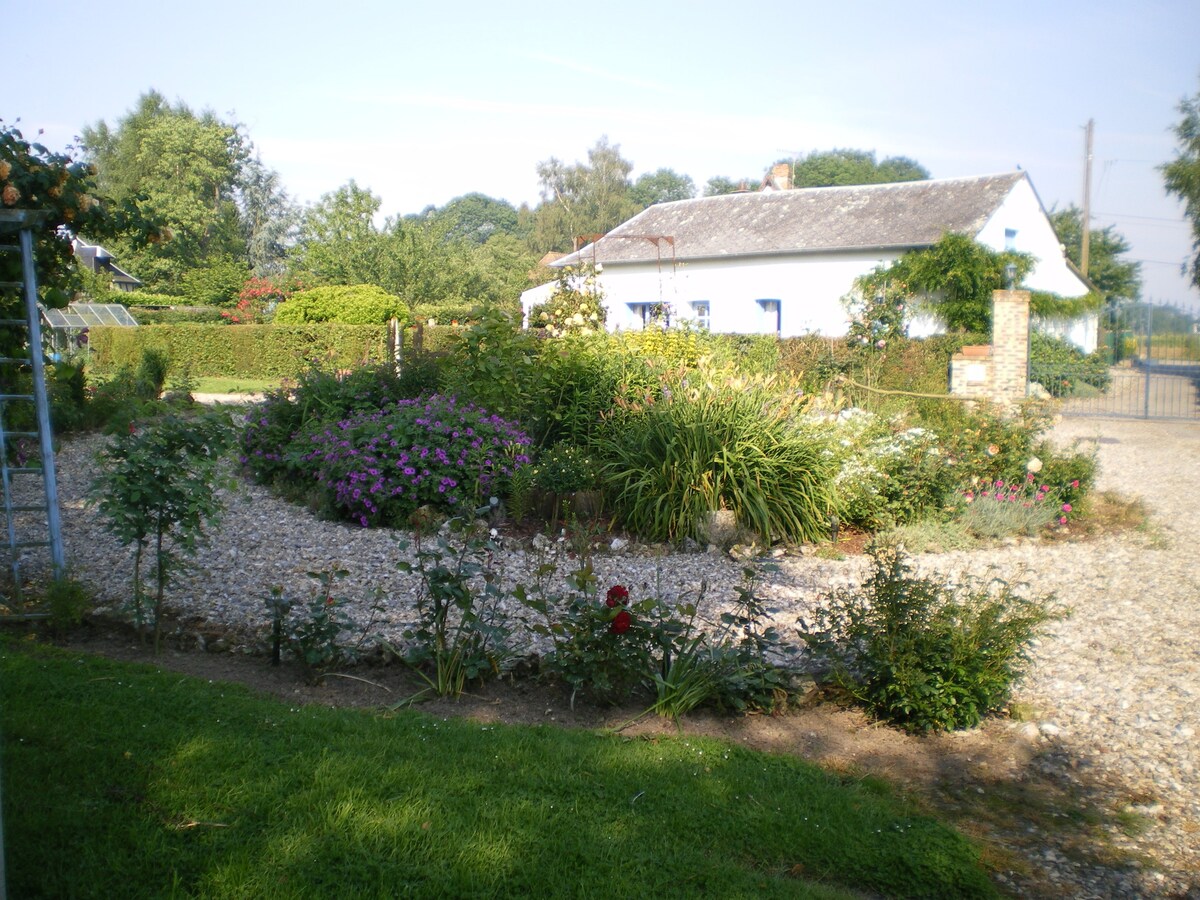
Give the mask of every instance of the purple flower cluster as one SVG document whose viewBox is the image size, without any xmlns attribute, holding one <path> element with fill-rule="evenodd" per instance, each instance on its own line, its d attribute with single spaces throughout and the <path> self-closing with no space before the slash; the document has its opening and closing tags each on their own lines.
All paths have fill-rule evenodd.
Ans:
<svg viewBox="0 0 1200 900">
<path fill-rule="evenodd" d="M 504 489 L 514 470 L 529 463 L 529 438 L 518 426 L 471 404 L 459 405 L 455 398 L 435 395 L 426 398 L 400 401 L 382 409 L 349 417 L 312 434 L 304 461 L 319 482 L 331 491 L 334 504 L 362 526 L 399 522 L 425 504 L 450 512 L 459 512 Z"/>
</svg>

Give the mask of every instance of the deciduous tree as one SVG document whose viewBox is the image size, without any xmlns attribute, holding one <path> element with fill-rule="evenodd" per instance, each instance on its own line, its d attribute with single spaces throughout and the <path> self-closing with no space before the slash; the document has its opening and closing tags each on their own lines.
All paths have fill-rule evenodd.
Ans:
<svg viewBox="0 0 1200 900">
<path fill-rule="evenodd" d="M 643 208 L 659 203 L 690 199 L 696 196 L 696 187 L 690 176 L 680 174 L 669 168 L 661 168 L 652 173 L 644 173 L 636 179 L 630 189 L 630 197 L 638 207 Z"/>
<path fill-rule="evenodd" d="M 829 151 L 814 151 L 796 160 L 793 166 L 793 186 L 797 188 L 833 186 L 845 186 L 922 180 L 930 178 L 930 173 L 918 163 L 906 157 L 889 157 L 877 162 L 875 152 L 853 149 L 834 149 Z"/>
<path fill-rule="evenodd" d="M 1089 233 L 1089 262 L 1088 277 L 1104 297 L 1125 300 L 1138 300 L 1141 292 L 1140 263 L 1120 258 L 1130 251 L 1129 243 L 1111 225 L 1101 229 L 1092 229 Z M 1050 220 L 1071 261 L 1077 266 L 1081 264 L 1082 226 L 1082 212 L 1078 207 L 1072 205 L 1050 214 Z"/>
<path fill-rule="evenodd" d="M 1200 287 L 1200 91 L 1198 93 L 1181 101 L 1178 108 L 1181 118 L 1174 128 L 1178 143 L 1175 159 L 1160 168 L 1163 173 L 1166 190 L 1184 202 L 1186 215 L 1190 219 L 1194 238 L 1193 248 L 1195 255 L 1190 262 L 1184 264 L 1184 271 L 1188 273 L 1194 286 Z"/>
<path fill-rule="evenodd" d="M 553 157 L 538 164 L 537 169 L 543 199 L 536 212 L 532 243 L 539 252 L 550 250 L 568 251 L 574 249 L 576 239 L 607 232 L 636 213 L 639 209 L 630 197 L 630 174 L 634 165 L 620 156 L 620 145 L 609 144 L 607 137 L 601 137 L 588 152 L 588 162 L 568 165 Z"/>
</svg>

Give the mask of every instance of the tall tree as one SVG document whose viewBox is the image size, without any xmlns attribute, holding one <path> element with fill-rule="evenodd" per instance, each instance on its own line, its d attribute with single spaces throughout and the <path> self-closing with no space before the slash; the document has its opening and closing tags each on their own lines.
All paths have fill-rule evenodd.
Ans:
<svg viewBox="0 0 1200 900">
<path fill-rule="evenodd" d="M 1192 260 L 1184 265 L 1184 272 L 1190 272 L 1191 283 L 1200 288 L 1200 92 L 1193 96 L 1183 99 L 1177 108 L 1182 117 L 1174 128 L 1178 143 L 1175 160 L 1160 167 L 1163 173 L 1166 190 L 1184 202 L 1186 214 L 1191 221 L 1194 240 L 1193 247 L 1195 254 Z"/>
<path fill-rule="evenodd" d="M 629 179 L 633 164 L 621 157 L 619 145 L 609 144 L 607 137 L 601 137 L 588 152 L 588 162 L 568 165 L 553 157 L 538 164 L 537 169 L 543 200 L 536 212 L 532 243 L 539 252 L 550 250 L 568 251 L 574 249 L 576 238 L 605 233 L 637 212 L 638 208 L 629 195 L 630 184 Z"/>
<path fill-rule="evenodd" d="M 753 191 L 759 189 L 760 181 L 753 179 L 734 180 L 725 176 L 714 176 L 707 181 L 704 191 L 704 197 L 726 195 L 749 190 Z"/>
<path fill-rule="evenodd" d="M 1089 266 L 1088 277 L 1105 298 L 1124 300 L 1138 300 L 1141 292 L 1140 263 L 1120 258 L 1130 251 L 1129 243 L 1111 225 L 1101 229 L 1092 229 L 1089 233 Z M 1082 211 L 1073 204 L 1063 209 L 1051 213 L 1049 218 L 1070 259 L 1076 266 L 1080 265 L 1082 245 Z"/>
<path fill-rule="evenodd" d="M 654 204 L 689 199 L 696 197 L 696 187 L 690 176 L 682 175 L 669 168 L 661 168 L 652 173 L 644 173 L 635 180 L 629 191 L 630 198 L 636 206 L 644 209 Z"/>
<path fill-rule="evenodd" d="M 464 238 L 478 244 L 484 244 L 493 236 L 499 234 L 515 235 L 520 233 L 517 209 L 507 201 L 476 192 L 472 192 L 452 199 L 441 207 L 427 207 L 421 214 L 421 218 L 443 220 L 448 224 L 448 236 L 455 238 Z"/>
<path fill-rule="evenodd" d="M 324 196 L 305 212 L 297 243 L 292 255 L 293 267 L 299 274 L 306 275 L 323 284 L 342 285 L 379 282 L 386 261 L 383 236 L 373 223 L 382 201 L 368 189 L 361 188 L 353 180 Z"/>
<path fill-rule="evenodd" d="M 852 149 L 834 149 L 829 151 L 814 151 L 796 160 L 793 166 L 793 186 L 797 188 L 833 186 L 845 186 L 923 180 L 930 178 L 930 173 L 918 163 L 906 157 L 889 157 L 877 163 L 875 152 Z"/>
<path fill-rule="evenodd" d="M 118 240 L 116 248 L 122 261 L 153 289 L 174 291 L 180 288 L 184 272 L 211 260 L 245 256 L 235 192 L 242 167 L 248 157 L 248 146 L 238 127 L 221 121 L 209 111 L 198 115 L 181 102 L 172 105 L 160 94 L 152 90 L 112 129 L 103 121 L 83 129 L 82 144 L 88 159 L 98 167 L 98 187 L 118 202 L 131 201 L 165 223 L 172 239 L 140 248 Z"/>
<path fill-rule="evenodd" d="M 237 198 L 242 236 L 245 246 L 246 260 L 253 275 L 260 277 L 277 276 L 283 272 L 290 247 L 295 243 L 301 216 L 300 210 L 289 198 L 282 186 L 278 172 L 266 168 L 258 157 L 253 157 L 243 166 L 237 187 Z"/>
</svg>

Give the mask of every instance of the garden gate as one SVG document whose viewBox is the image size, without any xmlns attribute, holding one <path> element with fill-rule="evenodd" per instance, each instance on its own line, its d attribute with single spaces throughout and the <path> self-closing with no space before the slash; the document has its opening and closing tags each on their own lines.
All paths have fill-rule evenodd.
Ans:
<svg viewBox="0 0 1200 900">
<path fill-rule="evenodd" d="M 1103 347 L 1112 365 L 1088 360 L 1067 365 L 1030 363 L 1030 380 L 1062 400 L 1064 415 L 1200 420 L 1200 316 L 1170 307 L 1147 304 L 1127 310 L 1110 311 L 1106 316 Z"/>
</svg>

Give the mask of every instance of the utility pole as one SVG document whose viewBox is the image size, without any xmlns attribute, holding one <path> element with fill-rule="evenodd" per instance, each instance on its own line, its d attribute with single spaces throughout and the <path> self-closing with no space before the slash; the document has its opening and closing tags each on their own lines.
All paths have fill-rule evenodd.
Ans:
<svg viewBox="0 0 1200 900">
<path fill-rule="evenodd" d="M 1089 266 L 1090 234 L 1090 198 L 1093 155 L 1093 145 L 1094 119 L 1089 119 L 1086 126 L 1085 159 L 1085 170 L 1082 207 L 1080 269 L 1083 275 L 1087 278 Z"/>
</svg>

